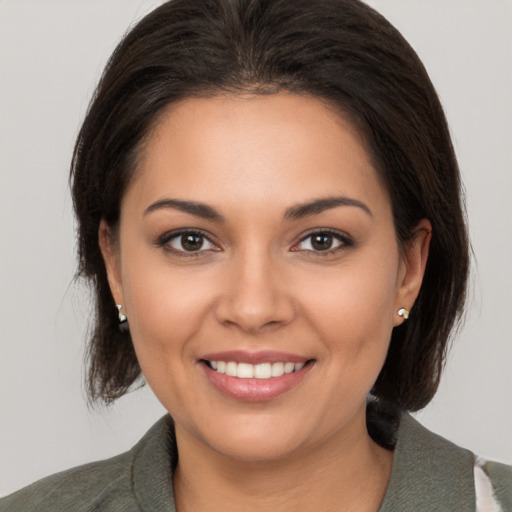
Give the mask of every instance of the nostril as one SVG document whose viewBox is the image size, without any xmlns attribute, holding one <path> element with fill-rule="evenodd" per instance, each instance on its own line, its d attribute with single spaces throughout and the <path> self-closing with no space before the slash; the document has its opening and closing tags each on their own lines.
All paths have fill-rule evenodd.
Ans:
<svg viewBox="0 0 512 512">
<path fill-rule="evenodd" d="M 235 327 L 252 334 L 279 327 L 290 323 L 295 316 L 295 308 L 291 299 L 286 292 L 281 289 L 276 281 L 263 284 L 254 283 L 254 275 L 248 283 L 246 279 L 241 279 L 231 288 L 227 289 L 220 295 L 214 311 L 215 319 L 225 327 Z"/>
</svg>

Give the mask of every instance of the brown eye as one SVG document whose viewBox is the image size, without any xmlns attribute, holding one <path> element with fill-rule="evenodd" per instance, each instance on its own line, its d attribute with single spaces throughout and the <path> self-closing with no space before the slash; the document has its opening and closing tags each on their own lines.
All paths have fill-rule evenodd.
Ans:
<svg viewBox="0 0 512 512">
<path fill-rule="evenodd" d="M 316 250 L 321 251 L 330 249 L 333 244 L 333 235 L 326 233 L 319 233 L 311 236 L 311 245 L 315 251 Z"/>
<path fill-rule="evenodd" d="M 190 231 L 182 232 L 166 235 L 159 241 L 159 245 L 177 253 L 200 253 L 202 252 L 218 250 L 218 248 L 204 235 L 202 233 Z"/>
<path fill-rule="evenodd" d="M 303 251 L 317 253 L 328 252 L 332 253 L 333 252 L 353 245 L 353 241 L 344 234 L 327 231 L 319 231 L 310 234 L 302 239 L 292 250 L 295 252 L 298 251 Z"/>
<path fill-rule="evenodd" d="M 194 234 L 186 234 L 181 236 L 181 240 L 180 241 L 182 246 L 184 250 L 189 251 L 196 251 L 201 249 L 204 243 L 204 237 L 200 235 Z"/>
</svg>

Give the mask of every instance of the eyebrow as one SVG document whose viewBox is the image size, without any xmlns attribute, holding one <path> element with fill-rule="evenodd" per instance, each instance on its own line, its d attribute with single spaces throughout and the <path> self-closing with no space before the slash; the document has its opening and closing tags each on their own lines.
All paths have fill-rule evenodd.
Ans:
<svg viewBox="0 0 512 512">
<path fill-rule="evenodd" d="M 144 216 L 154 211 L 162 209 L 167 209 L 169 208 L 179 210 L 202 218 L 219 222 L 225 222 L 225 218 L 212 207 L 203 203 L 174 199 L 162 199 L 150 205 L 144 212 Z"/>
<path fill-rule="evenodd" d="M 326 210 L 342 206 L 348 206 L 360 208 L 371 217 L 374 217 L 370 209 L 366 204 L 359 200 L 343 196 L 341 197 L 332 197 L 322 198 L 306 203 L 294 206 L 286 210 L 284 219 L 290 221 L 297 220 L 307 216 L 318 214 Z"/>
<path fill-rule="evenodd" d="M 372 212 L 366 204 L 359 200 L 347 197 L 329 197 L 318 199 L 310 202 L 296 205 L 287 209 L 284 216 L 284 220 L 292 221 L 320 213 L 327 210 L 341 206 L 348 206 L 360 208 L 369 216 L 373 216 Z M 212 207 L 204 203 L 175 199 L 164 199 L 156 201 L 146 208 L 143 214 L 144 216 L 154 211 L 162 209 L 174 209 L 206 219 L 218 222 L 225 222 L 225 218 Z"/>
</svg>

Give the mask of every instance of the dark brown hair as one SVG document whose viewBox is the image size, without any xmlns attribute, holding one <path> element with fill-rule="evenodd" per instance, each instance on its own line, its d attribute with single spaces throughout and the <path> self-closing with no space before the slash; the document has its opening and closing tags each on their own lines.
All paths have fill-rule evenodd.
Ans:
<svg viewBox="0 0 512 512">
<path fill-rule="evenodd" d="M 356 0 L 170 0 L 146 16 L 125 36 L 110 58 L 93 98 L 78 137 L 72 162 L 71 177 L 75 212 L 78 220 L 79 261 L 78 275 L 87 279 L 95 290 L 96 314 L 88 349 L 89 369 L 88 396 L 110 402 L 123 395 L 141 374 L 129 333 L 121 333 L 98 242 L 98 228 L 102 217 L 115 230 L 119 219 L 121 198 L 137 165 L 137 157 L 146 136 L 168 104 L 187 97 L 210 94 L 247 92 L 266 94 L 282 90 L 321 97 L 356 125 L 371 152 L 375 166 L 391 198 L 397 237 L 401 245 L 409 241 L 419 220 L 426 217 L 432 222 L 433 236 L 423 285 L 408 321 L 393 330 L 388 356 L 372 391 L 376 398 L 410 410 L 422 409 L 433 397 L 438 387 L 450 333 L 460 318 L 465 300 L 469 255 L 459 173 L 442 107 L 429 78 L 417 55 L 394 27 L 370 7 Z"/>
</svg>

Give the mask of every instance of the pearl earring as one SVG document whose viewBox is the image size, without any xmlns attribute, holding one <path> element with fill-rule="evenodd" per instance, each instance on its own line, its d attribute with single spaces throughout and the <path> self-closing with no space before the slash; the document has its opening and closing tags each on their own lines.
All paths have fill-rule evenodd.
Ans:
<svg viewBox="0 0 512 512">
<path fill-rule="evenodd" d="M 400 308 L 397 313 L 400 316 L 405 320 L 407 320 L 409 316 L 409 310 L 408 310 L 404 308 Z"/>
<path fill-rule="evenodd" d="M 121 304 L 117 304 L 116 306 L 118 310 L 119 327 L 120 331 L 124 333 L 128 330 L 128 320 L 126 315 L 125 315 L 121 312 L 122 306 Z"/>
<path fill-rule="evenodd" d="M 122 313 L 121 312 L 122 306 L 121 304 L 117 304 L 116 306 L 118 310 L 118 316 L 120 325 L 121 324 L 127 321 L 127 317 Z"/>
</svg>

